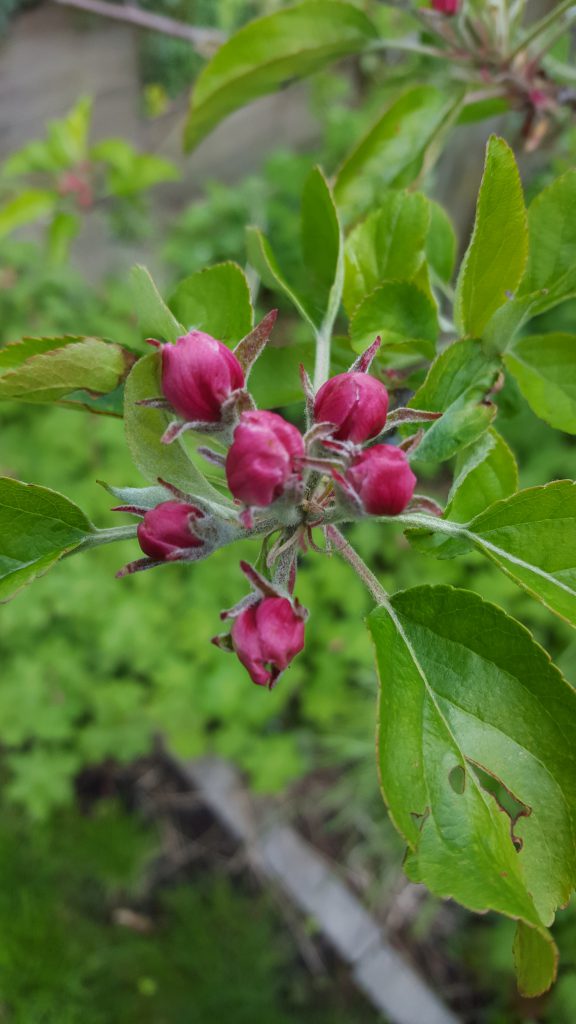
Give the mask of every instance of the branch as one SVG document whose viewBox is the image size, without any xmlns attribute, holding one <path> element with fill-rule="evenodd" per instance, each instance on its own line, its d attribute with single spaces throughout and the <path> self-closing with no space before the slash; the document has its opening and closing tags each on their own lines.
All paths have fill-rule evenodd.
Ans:
<svg viewBox="0 0 576 1024">
<path fill-rule="evenodd" d="M 144 29 L 153 31 L 189 42 L 201 54 L 206 56 L 221 45 L 226 39 L 226 34 L 216 29 L 193 26 L 180 21 L 139 8 L 129 3 L 125 4 L 110 3 L 105 0 L 53 0 L 58 4 L 126 23 Z"/>
</svg>

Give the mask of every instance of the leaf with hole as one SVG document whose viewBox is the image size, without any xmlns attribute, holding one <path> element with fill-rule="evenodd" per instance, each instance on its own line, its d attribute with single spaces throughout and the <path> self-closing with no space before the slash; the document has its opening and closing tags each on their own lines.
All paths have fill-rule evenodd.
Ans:
<svg viewBox="0 0 576 1024">
<path fill-rule="evenodd" d="M 453 898 L 474 911 L 495 910 L 521 921 L 549 941 L 547 930 L 558 907 L 564 905 L 575 882 L 576 795 L 573 784 L 576 753 L 576 694 L 525 628 L 498 608 L 470 592 L 442 586 L 423 586 L 395 595 L 388 606 L 377 607 L 368 620 L 375 645 L 380 682 L 379 721 L 379 766 L 383 794 L 394 823 L 408 843 L 407 873 L 413 881 L 424 882 L 437 896 Z M 554 979 L 554 967 L 548 960 L 536 987 L 543 992 Z"/>
</svg>

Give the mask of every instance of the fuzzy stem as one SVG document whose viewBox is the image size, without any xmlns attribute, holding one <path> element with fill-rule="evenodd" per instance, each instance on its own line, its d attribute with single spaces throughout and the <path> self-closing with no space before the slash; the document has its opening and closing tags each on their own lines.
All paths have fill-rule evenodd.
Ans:
<svg viewBox="0 0 576 1024">
<path fill-rule="evenodd" d="M 330 525 L 326 527 L 327 535 L 344 559 L 350 564 L 374 598 L 378 605 L 389 604 L 388 595 L 379 582 L 360 556 L 335 526 Z"/>
<path fill-rule="evenodd" d="M 323 328 L 317 332 L 316 339 L 315 367 L 313 384 L 315 393 L 323 383 L 328 379 L 330 372 L 331 330 L 327 330 Z"/>
<path fill-rule="evenodd" d="M 97 529 L 94 533 L 87 535 L 81 543 L 68 554 L 71 555 L 105 544 L 135 538 L 137 534 L 137 525 L 133 524 L 105 529 Z"/>
<path fill-rule="evenodd" d="M 193 26 L 162 15 L 141 9 L 134 4 L 109 3 L 105 0 L 53 0 L 60 5 L 71 7 L 110 19 L 119 21 L 176 38 L 183 39 L 202 51 L 220 46 L 226 39 L 225 34 L 215 29 Z"/>
<path fill-rule="evenodd" d="M 550 26 L 574 5 L 574 0 L 562 0 L 552 11 L 536 22 L 522 39 L 509 56 L 510 60 L 514 59 L 518 54 L 524 50 Z"/>
</svg>

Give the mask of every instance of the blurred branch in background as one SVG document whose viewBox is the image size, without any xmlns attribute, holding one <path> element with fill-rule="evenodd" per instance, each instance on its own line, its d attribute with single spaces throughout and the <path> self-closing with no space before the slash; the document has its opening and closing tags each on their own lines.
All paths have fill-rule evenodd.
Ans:
<svg viewBox="0 0 576 1024">
<path fill-rule="evenodd" d="M 58 4 L 126 23 L 140 28 L 153 31 L 190 42 L 198 52 L 205 56 L 210 56 L 226 39 L 225 33 L 217 29 L 189 25 L 183 22 L 145 10 L 131 4 L 124 5 L 106 2 L 108 0 L 53 0 Z"/>
</svg>

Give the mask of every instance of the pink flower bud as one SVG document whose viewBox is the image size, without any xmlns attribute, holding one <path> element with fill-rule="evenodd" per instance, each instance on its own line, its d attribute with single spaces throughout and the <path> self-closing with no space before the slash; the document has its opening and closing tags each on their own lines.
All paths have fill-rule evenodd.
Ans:
<svg viewBox="0 0 576 1024">
<path fill-rule="evenodd" d="M 272 688 L 280 674 L 304 647 L 304 615 L 295 608 L 287 597 L 265 597 L 241 612 L 234 621 L 231 632 L 232 645 L 239 659 L 249 673 L 254 683 Z"/>
<path fill-rule="evenodd" d="M 221 419 L 222 407 L 233 391 L 242 388 L 245 382 L 243 370 L 237 358 L 225 345 L 203 332 L 193 331 L 177 339 L 175 344 L 162 345 L 162 388 L 164 396 L 180 416 L 187 421 L 217 423 Z"/>
<path fill-rule="evenodd" d="M 266 411 L 247 411 L 242 414 L 226 459 L 226 472 L 228 485 L 232 494 L 247 506 L 266 507 L 281 495 L 289 481 L 299 474 L 297 459 L 304 455 L 304 441 L 297 428 L 283 419 L 280 415 Z"/>
<path fill-rule="evenodd" d="M 432 0 L 432 6 L 435 11 L 450 16 L 457 14 L 460 6 L 460 0 Z"/>
<path fill-rule="evenodd" d="M 346 473 L 346 480 L 350 483 L 361 500 L 366 512 L 373 515 L 397 515 L 404 510 L 412 498 L 416 482 L 416 478 L 410 467 L 405 452 L 396 446 L 382 444 L 364 450 L 354 461 Z"/>
<path fill-rule="evenodd" d="M 203 517 L 203 513 L 193 505 L 176 501 L 166 501 L 147 511 L 137 529 L 138 541 L 143 552 L 155 561 L 165 561 L 175 557 L 183 550 L 201 546 L 203 542 L 193 531 L 194 520 Z"/>
<path fill-rule="evenodd" d="M 319 390 L 314 401 L 314 415 L 316 422 L 330 422 L 337 428 L 333 435 L 335 439 L 362 443 L 379 434 L 385 425 L 388 408 L 388 393 L 385 386 L 375 378 L 364 372 L 346 372 L 329 379 Z"/>
</svg>

